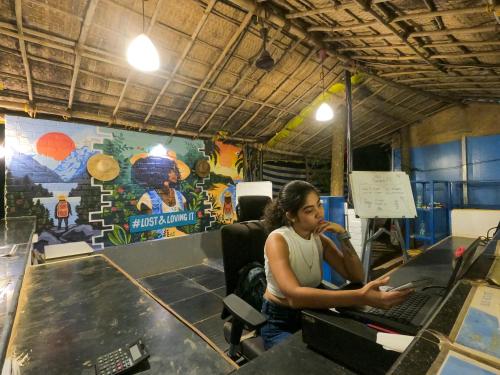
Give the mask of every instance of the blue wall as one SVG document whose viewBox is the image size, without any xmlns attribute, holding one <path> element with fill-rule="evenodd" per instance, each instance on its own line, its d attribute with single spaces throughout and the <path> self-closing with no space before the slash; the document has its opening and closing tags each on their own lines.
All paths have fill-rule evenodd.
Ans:
<svg viewBox="0 0 500 375">
<path fill-rule="evenodd" d="M 456 181 L 461 180 L 461 145 L 459 140 L 454 142 L 425 146 L 411 149 L 411 163 L 413 174 L 412 179 L 419 181 L 436 180 Z"/>
<path fill-rule="evenodd" d="M 468 193 L 469 203 L 478 206 L 500 206 L 500 135 L 493 136 L 471 137 L 467 139 L 468 185 Z"/>
<path fill-rule="evenodd" d="M 469 205 L 476 207 L 489 207 L 493 206 L 500 207 L 500 135 L 492 135 L 490 136 L 467 137 L 468 191 Z M 411 148 L 411 164 L 412 172 L 411 179 L 419 181 L 439 180 L 444 181 L 462 181 L 462 163 L 461 141 Z M 401 170 L 401 162 L 400 149 L 393 150 L 393 166 L 395 170 Z M 455 192 L 460 193 L 461 185 L 456 185 Z"/>
</svg>

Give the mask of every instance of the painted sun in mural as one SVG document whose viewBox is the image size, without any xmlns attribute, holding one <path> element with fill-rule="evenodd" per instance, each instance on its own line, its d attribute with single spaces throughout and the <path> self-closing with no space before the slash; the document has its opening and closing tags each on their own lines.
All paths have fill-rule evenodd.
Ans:
<svg viewBox="0 0 500 375">
<path fill-rule="evenodd" d="M 45 134 L 38 139 L 36 143 L 36 149 L 38 154 L 47 156 L 52 158 L 56 160 L 64 160 L 75 148 L 75 144 L 73 140 L 67 135 L 63 133 L 57 132 L 51 132 Z"/>
</svg>

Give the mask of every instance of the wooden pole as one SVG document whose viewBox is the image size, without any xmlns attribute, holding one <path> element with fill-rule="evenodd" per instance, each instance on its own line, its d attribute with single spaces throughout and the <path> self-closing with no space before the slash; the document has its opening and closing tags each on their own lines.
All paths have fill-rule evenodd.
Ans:
<svg viewBox="0 0 500 375">
<path fill-rule="evenodd" d="M 410 140 L 410 136 L 409 127 L 404 127 L 399 130 L 400 135 L 401 155 L 401 169 L 409 175 L 410 175 L 411 171 L 411 157 L 410 146 L 411 148 Z"/>
<path fill-rule="evenodd" d="M 332 146 L 331 155 L 331 168 L 330 191 L 330 195 L 335 196 L 344 196 L 344 162 L 345 150 L 346 128 L 345 124 L 346 116 L 345 107 L 340 107 L 338 110 L 339 117 L 333 122 L 332 131 L 332 137 L 331 142 Z"/>
</svg>

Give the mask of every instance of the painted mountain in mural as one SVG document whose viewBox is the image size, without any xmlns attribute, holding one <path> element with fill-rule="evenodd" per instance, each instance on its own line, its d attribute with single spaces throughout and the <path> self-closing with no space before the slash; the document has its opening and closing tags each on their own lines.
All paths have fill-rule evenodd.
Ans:
<svg viewBox="0 0 500 375">
<path fill-rule="evenodd" d="M 82 181 L 89 178 L 86 167 L 88 159 L 96 152 L 89 150 L 87 146 L 73 150 L 54 170 L 60 177 L 65 182 L 77 182 Z"/>
<path fill-rule="evenodd" d="M 14 178 L 22 178 L 28 175 L 34 183 L 52 183 L 63 182 L 59 175 L 50 169 L 42 165 L 30 156 L 15 151 L 12 156 L 8 169 Z"/>
</svg>

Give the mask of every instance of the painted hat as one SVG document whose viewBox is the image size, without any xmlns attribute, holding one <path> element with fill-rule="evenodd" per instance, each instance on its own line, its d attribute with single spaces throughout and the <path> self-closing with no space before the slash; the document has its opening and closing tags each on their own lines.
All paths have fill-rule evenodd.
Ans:
<svg viewBox="0 0 500 375">
<path fill-rule="evenodd" d="M 198 177 L 203 178 L 207 177 L 210 173 L 210 168 L 211 170 L 210 163 L 205 159 L 199 159 L 196 161 L 195 168 L 195 172 Z"/>
<path fill-rule="evenodd" d="M 96 154 L 88 159 L 87 164 L 87 169 L 90 175 L 101 181 L 109 181 L 114 179 L 118 176 L 120 172 L 120 168 L 118 163 L 112 156 L 103 154 Z"/>
<path fill-rule="evenodd" d="M 181 180 L 185 179 L 190 175 L 191 171 L 187 164 L 177 158 L 176 152 L 173 150 L 169 149 L 166 154 L 167 158 L 175 161 L 179 170 Z"/>
<path fill-rule="evenodd" d="M 58 200 L 66 200 L 66 196 L 62 194 L 57 196 Z"/>
</svg>

